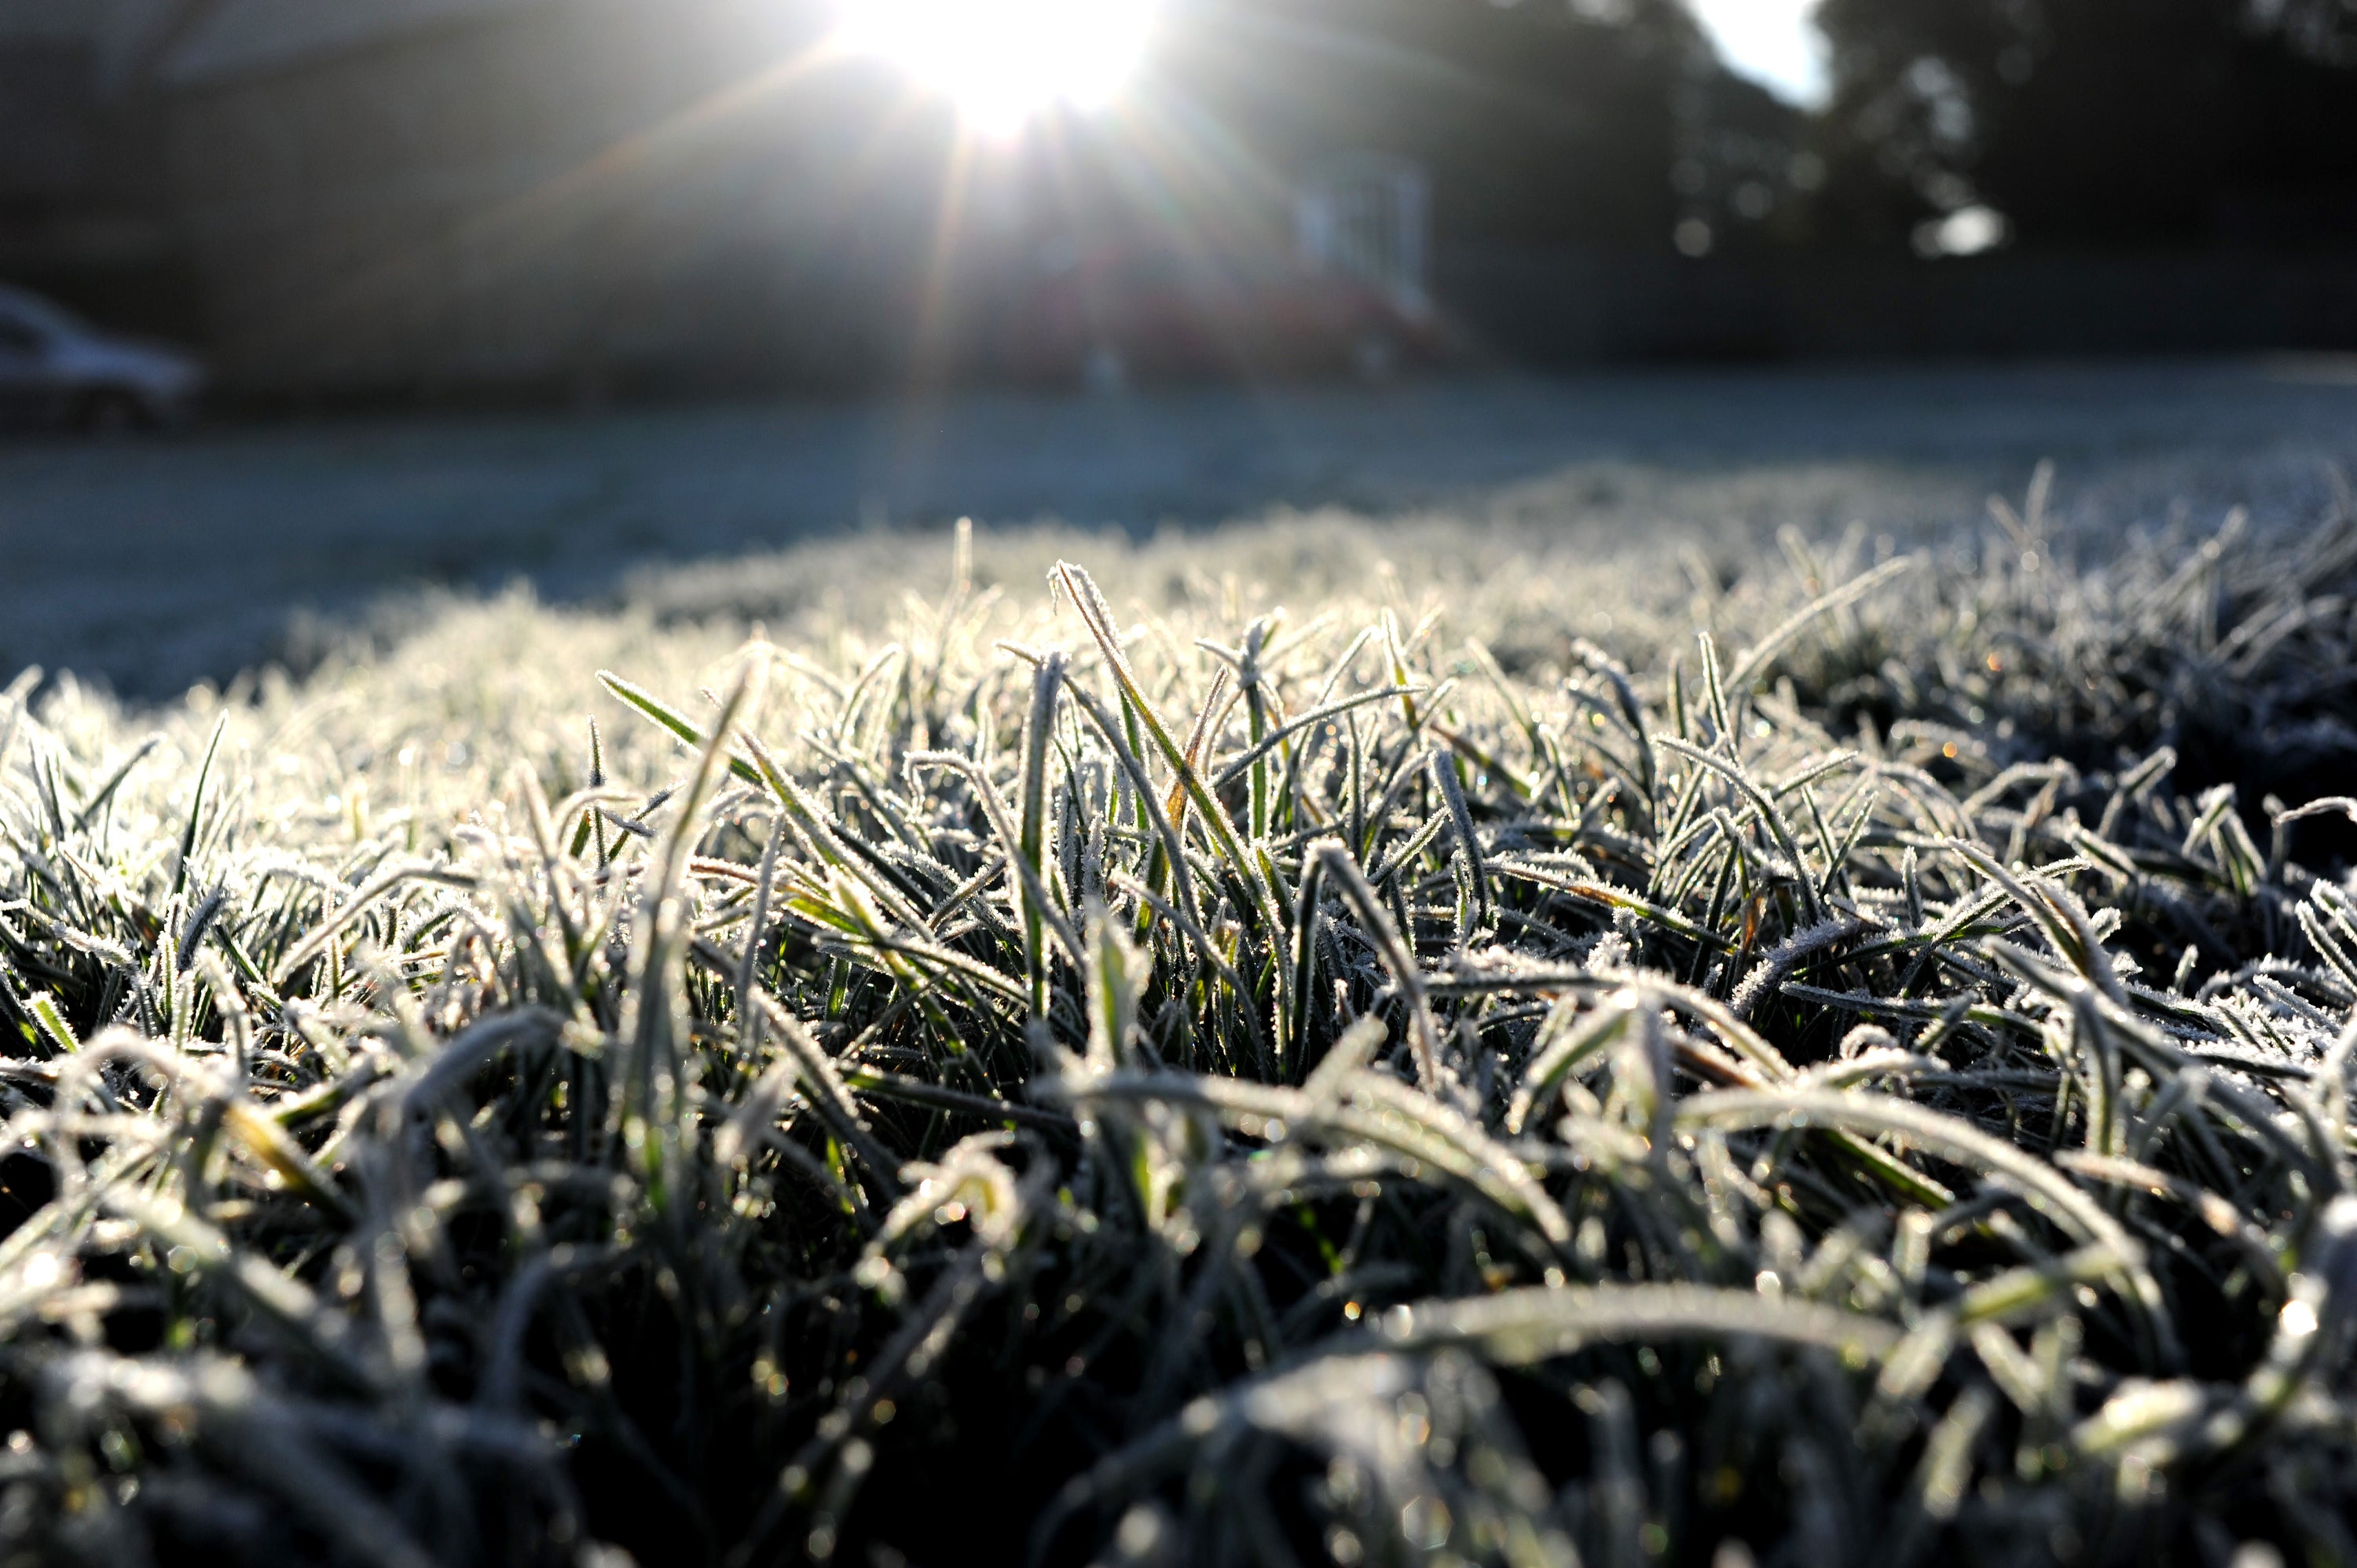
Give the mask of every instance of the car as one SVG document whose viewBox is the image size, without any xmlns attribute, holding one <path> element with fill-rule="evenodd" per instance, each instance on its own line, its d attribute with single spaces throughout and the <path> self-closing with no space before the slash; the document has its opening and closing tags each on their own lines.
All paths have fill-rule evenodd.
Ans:
<svg viewBox="0 0 2357 1568">
<path fill-rule="evenodd" d="M 208 379 L 202 363 L 178 349 L 106 332 L 38 295 L 0 284 L 0 423 L 52 427 L 62 425 L 91 431 L 174 428 L 192 420 Z"/>
</svg>

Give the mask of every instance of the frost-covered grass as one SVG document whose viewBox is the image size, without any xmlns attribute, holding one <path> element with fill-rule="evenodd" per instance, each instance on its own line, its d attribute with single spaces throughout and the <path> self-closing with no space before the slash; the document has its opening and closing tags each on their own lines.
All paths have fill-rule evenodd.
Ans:
<svg viewBox="0 0 2357 1568">
<path fill-rule="evenodd" d="M 0 702 L 0 1538 L 10 1561 L 465 1563 L 842 1561 L 1717 1563 L 2106 1562 L 2357 1561 L 2357 1212 L 2346 1077 L 2357 1024 L 2357 891 L 2344 876 L 2357 756 L 2357 518 L 2270 540 L 2163 538 L 2079 561 L 2033 497 L 1977 536 L 1910 554 L 1867 539 L 1581 550 L 1436 526 L 1384 533 L 1311 521 L 1135 546 L 1019 534 L 928 561 L 872 539 L 642 594 L 637 611 L 569 616 L 517 600 L 439 608 L 377 650 L 138 712 L 57 680 Z"/>
</svg>

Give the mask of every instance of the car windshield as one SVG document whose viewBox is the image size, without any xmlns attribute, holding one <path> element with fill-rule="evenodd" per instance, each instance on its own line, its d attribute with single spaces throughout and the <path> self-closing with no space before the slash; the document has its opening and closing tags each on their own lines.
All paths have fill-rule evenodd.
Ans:
<svg viewBox="0 0 2357 1568">
<path fill-rule="evenodd" d="M 71 336 L 88 336 L 91 329 L 72 313 L 43 297 L 0 286 L 0 323 L 27 329 L 46 338 Z"/>
</svg>

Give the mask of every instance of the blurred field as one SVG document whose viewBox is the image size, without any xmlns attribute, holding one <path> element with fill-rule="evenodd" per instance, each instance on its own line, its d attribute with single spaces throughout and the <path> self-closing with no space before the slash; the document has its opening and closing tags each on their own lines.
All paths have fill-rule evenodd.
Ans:
<svg viewBox="0 0 2357 1568">
<path fill-rule="evenodd" d="M 2329 465 L 2357 466 L 2357 368 L 2341 360 L 1917 369 L 1674 371 L 1559 380 L 1468 379 L 1381 389 L 1170 390 L 1102 400 L 975 394 L 921 408 L 792 403 L 557 414 L 351 418 L 223 427 L 169 443 L 27 443 L 0 447 L 0 668 L 69 668 L 132 694 L 163 695 L 276 654 L 312 658 L 382 596 L 411 590 L 493 591 L 522 577 L 551 602 L 614 603 L 625 586 L 672 609 L 725 599 L 751 613 L 775 613 L 827 586 L 803 568 L 665 574 L 820 536 L 934 528 L 963 513 L 994 525 L 1049 520 L 1132 533 L 1319 509 L 1395 521 L 1445 514 L 1455 524 L 1594 544 L 1700 526 L 1760 535 L 1785 522 L 1824 532 L 1861 519 L 1897 535 L 1929 535 L 1975 521 L 1989 492 L 2018 492 L 2040 458 L 2060 464 L 2057 525 L 2090 541 L 2248 505 L 2262 526 L 2312 517 L 2330 497 Z"/>
</svg>

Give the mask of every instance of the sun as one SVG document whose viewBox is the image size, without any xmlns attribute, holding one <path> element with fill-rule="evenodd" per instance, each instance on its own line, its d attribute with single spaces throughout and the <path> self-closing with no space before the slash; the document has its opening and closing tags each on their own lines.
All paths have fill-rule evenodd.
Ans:
<svg viewBox="0 0 2357 1568">
<path fill-rule="evenodd" d="M 1116 96 L 1139 65 L 1151 32 L 1158 0 L 844 0 L 847 40 L 855 48 L 893 59 L 929 87 L 953 99 L 966 121 L 981 130 L 1013 132 L 1039 113 L 1055 107 L 1102 108 Z"/>
</svg>

